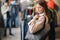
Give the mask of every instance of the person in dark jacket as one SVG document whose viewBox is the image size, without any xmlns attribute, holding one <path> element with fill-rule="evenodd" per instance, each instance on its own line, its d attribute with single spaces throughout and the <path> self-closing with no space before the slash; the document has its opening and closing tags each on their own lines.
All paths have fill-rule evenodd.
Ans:
<svg viewBox="0 0 60 40">
<path fill-rule="evenodd" d="M 12 27 L 14 22 L 15 27 L 19 27 L 20 26 L 19 19 L 19 13 L 21 10 L 20 4 L 18 0 L 12 0 L 11 3 L 11 17 Z"/>
</svg>

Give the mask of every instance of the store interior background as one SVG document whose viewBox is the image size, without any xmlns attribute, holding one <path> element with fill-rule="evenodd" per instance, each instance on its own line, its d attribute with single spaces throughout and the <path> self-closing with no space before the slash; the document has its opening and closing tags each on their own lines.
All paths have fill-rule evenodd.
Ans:
<svg viewBox="0 0 60 40">
<path fill-rule="evenodd" d="M 59 8 L 58 12 L 56 12 L 57 16 L 57 19 L 58 23 L 57 21 L 58 25 L 57 23 L 58 27 L 55 28 L 56 32 L 56 39 L 59 40 L 60 40 L 60 0 L 54 0 L 55 3 Z M 21 4 L 24 5 L 22 3 L 24 0 L 20 0 Z M 29 0 L 25 0 L 26 1 L 29 3 Z M 5 0 L 0 0 L 3 2 Z M 22 7 L 25 8 L 25 6 Z M 49 0 L 45 0 L 47 1 Z M 28 4 L 27 3 L 27 5 L 28 5 Z"/>
</svg>

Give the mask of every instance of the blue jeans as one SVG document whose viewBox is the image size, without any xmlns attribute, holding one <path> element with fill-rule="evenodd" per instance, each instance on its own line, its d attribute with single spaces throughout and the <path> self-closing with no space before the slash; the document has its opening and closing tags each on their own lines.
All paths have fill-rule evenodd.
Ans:
<svg viewBox="0 0 60 40">
<path fill-rule="evenodd" d="M 19 21 L 19 17 L 18 12 L 19 12 L 18 7 L 14 6 L 16 5 L 11 5 L 11 21 L 13 26 L 13 22 L 14 22 L 15 27 L 19 27 L 20 25 Z"/>
<path fill-rule="evenodd" d="M 9 35 L 11 32 L 11 18 L 6 18 L 8 19 L 4 19 L 4 34 L 6 34 L 7 28 L 7 23 L 9 26 Z"/>
</svg>

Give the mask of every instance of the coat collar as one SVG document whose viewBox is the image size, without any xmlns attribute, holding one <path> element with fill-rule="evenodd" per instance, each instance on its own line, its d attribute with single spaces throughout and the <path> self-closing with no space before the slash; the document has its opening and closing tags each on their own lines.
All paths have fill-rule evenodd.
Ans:
<svg viewBox="0 0 60 40">
<path fill-rule="evenodd" d="M 39 16 L 44 16 L 45 14 L 46 13 L 43 13 L 39 14 Z"/>
</svg>

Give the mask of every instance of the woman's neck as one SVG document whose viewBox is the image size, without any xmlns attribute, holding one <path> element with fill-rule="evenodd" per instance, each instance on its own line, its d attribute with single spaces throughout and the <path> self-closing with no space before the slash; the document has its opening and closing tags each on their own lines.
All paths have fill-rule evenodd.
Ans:
<svg viewBox="0 0 60 40">
<path fill-rule="evenodd" d="M 43 12 L 38 12 L 38 14 L 41 14 L 45 12 Z"/>
</svg>

